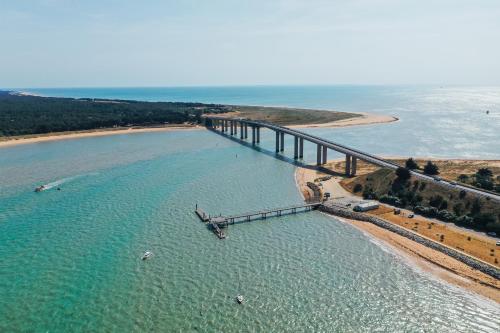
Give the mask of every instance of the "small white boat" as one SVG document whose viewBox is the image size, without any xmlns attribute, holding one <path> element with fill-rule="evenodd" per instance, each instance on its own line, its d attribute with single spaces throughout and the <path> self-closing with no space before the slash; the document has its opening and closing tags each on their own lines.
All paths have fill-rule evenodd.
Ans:
<svg viewBox="0 0 500 333">
<path fill-rule="evenodd" d="M 152 257 L 153 253 L 149 251 L 146 251 L 142 257 L 142 260 L 145 260 L 151 257 Z"/>
<path fill-rule="evenodd" d="M 236 297 L 236 301 L 239 303 L 237 304 L 242 304 L 244 301 L 244 299 L 242 295 L 239 295 Z"/>
<path fill-rule="evenodd" d="M 36 187 L 34 191 L 36 192 L 40 192 L 46 189 L 47 188 L 43 185 L 42 185 L 38 187 Z"/>
</svg>

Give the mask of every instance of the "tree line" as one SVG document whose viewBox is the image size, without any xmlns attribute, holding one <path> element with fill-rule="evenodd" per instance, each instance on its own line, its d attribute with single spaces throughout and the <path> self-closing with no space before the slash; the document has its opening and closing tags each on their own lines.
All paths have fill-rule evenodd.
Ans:
<svg viewBox="0 0 500 333">
<path fill-rule="evenodd" d="M 213 104 L 170 102 L 148 102 L 125 100 L 85 99 L 45 97 L 18 95 L 5 91 L 0 91 L 0 136 L 11 136 L 55 132 L 85 130 L 104 128 L 135 126 L 152 126 L 168 124 L 197 123 L 201 122 L 202 113 L 218 113 L 232 111 L 230 106 Z"/>
<path fill-rule="evenodd" d="M 395 206 L 412 210 L 416 213 L 424 216 L 454 223 L 458 225 L 481 231 L 494 232 L 500 234 L 500 216 L 497 211 L 485 210 L 485 202 L 477 197 L 473 200 L 468 200 L 466 191 L 462 190 L 455 196 L 451 191 L 447 198 L 437 194 L 430 196 L 424 194 L 427 186 L 427 182 L 415 180 L 411 182 L 411 170 L 421 169 L 416 161 L 411 158 L 406 161 L 405 167 L 399 167 L 395 172 L 395 177 L 387 193 L 379 195 L 370 187 L 364 187 L 360 184 L 355 184 L 354 192 L 362 192 L 365 199 L 374 199 Z M 479 168 L 475 174 L 468 176 L 460 175 L 458 180 L 463 182 L 467 179 L 469 184 L 486 189 L 499 191 L 500 184 L 494 184 L 493 173 L 489 168 Z M 439 167 L 434 163 L 428 161 L 423 168 L 424 173 L 430 175 L 439 175 Z M 484 200 L 489 201 L 489 197 Z"/>
</svg>

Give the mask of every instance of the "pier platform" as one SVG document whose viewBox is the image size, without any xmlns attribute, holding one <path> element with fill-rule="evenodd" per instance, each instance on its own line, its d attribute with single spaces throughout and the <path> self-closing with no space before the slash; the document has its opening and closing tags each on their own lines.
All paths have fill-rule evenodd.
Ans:
<svg viewBox="0 0 500 333">
<path fill-rule="evenodd" d="M 207 214 L 200 208 L 196 205 L 195 212 L 197 214 L 201 221 L 206 222 L 208 222 L 210 220 L 210 216 Z"/>
</svg>

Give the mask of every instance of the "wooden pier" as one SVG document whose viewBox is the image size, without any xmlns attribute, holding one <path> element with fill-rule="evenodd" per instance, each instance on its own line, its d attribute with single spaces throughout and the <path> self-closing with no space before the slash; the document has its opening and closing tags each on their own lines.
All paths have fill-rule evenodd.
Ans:
<svg viewBox="0 0 500 333">
<path fill-rule="evenodd" d="M 266 219 L 270 217 L 277 217 L 285 215 L 293 214 L 315 210 L 321 206 L 322 202 L 316 202 L 312 203 L 302 204 L 292 206 L 276 208 L 240 214 L 225 216 L 219 216 L 211 217 L 202 210 L 197 207 L 195 211 L 196 213 L 202 221 L 207 223 L 208 227 L 216 234 L 219 239 L 223 239 L 227 237 L 221 229 L 226 227 L 231 224 L 243 223 L 257 220 Z"/>
<path fill-rule="evenodd" d="M 198 216 L 203 222 L 208 222 L 210 220 L 210 216 L 207 214 L 200 208 L 196 205 L 195 212 Z"/>
</svg>

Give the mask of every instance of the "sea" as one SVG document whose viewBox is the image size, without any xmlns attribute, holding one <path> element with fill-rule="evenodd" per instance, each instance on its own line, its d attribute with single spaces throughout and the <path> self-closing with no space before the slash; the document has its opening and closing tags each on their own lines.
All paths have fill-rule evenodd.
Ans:
<svg viewBox="0 0 500 333">
<path fill-rule="evenodd" d="M 260 147 L 254 148 L 209 131 L 195 129 L 70 139 L 0 148 L 0 332 L 498 332 L 500 328 L 500 304 L 463 289 L 449 284 L 421 270 L 399 254 L 347 224 L 319 212 L 282 216 L 228 227 L 226 240 L 218 240 L 193 213 L 196 205 L 212 215 L 233 214 L 303 202 L 294 180 L 292 139 L 286 137 L 285 153 L 275 156 L 273 133 L 263 130 Z M 376 154 L 391 156 L 500 159 L 500 87 L 432 86 L 341 86 L 279 86 L 215 87 L 15 89 L 44 96 L 104 98 L 299 107 L 339 111 L 373 113 L 398 117 L 398 122 L 340 128 L 312 128 L 305 131 Z M 305 162 L 315 161 L 314 146 L 305 145 Z M 140 260 L 145 251 L 154 252 L 151 260 Z M 38 194 L 32 190 L 43 183 L 48 189 Z M 241 306 L 234 301 L 239 293 L 246 299 Z"/>
</svg>

